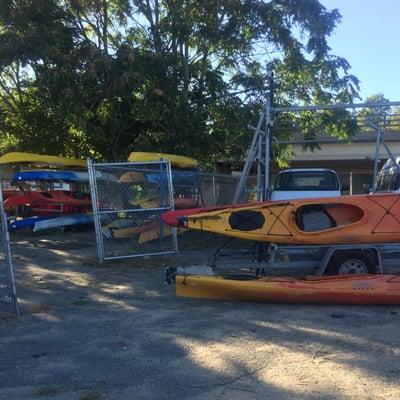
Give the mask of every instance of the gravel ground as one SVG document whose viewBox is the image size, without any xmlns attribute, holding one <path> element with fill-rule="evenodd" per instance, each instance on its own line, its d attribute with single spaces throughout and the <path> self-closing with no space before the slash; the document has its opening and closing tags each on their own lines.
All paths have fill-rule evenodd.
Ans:
<svg viewBox="0 0 400 400">
<path fill-rule="evenodd" d="M 89 400 L 112 399 L 276 399 L 400 399 L 400 307 L 286 305 L 222 302 L 176 298 L 173 286 L 164 286 L 163 271 L 166 266 L 191 264 L 204 261 L 205 255 L 198 251 L 186 251 L 179 257 L 152 258 L 108 264 L 101 268 L 96 262 L 92 235 L 71 233 L 62 236 L 20 238 L 12 243 L 21 316 L 18 321 L 0 314 L 0 399 L 14 400 L 35 399 Z"/>
</svg>

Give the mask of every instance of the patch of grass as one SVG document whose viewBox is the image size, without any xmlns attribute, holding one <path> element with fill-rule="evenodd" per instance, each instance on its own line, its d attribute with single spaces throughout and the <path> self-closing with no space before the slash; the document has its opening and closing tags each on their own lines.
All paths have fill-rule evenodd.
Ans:
<svg viewBox="0 0 400 400">
<path fill-rule="evenodd" d="M 47 386 L 42 386 L 35 389 L 33 393 L 33 397 L 37 398 L 39 397 L 52 396 L 57 395 L 61 393 L 61 389 L 56 386 L 52 385 L 45 385 Z"/>
<path fill-rule="evenodd" d="M 105 398 L 103 394 L 101 392 L 97 391 L 89 391 L 91 392 L 87 392 L 80 395 L 79 400 L 104 400 Z"/>
</svg>

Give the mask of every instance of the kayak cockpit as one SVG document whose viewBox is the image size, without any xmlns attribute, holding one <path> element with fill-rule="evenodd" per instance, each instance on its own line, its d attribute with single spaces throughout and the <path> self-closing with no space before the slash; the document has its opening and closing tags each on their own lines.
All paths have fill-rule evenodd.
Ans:
<svg viewBox="0 0 400 400">
<path fill-rule="evenodd" d="M 349 204 L 339 204 L 333 203 L 331 204 L 310 204 L 299 207 L 295 212 L 295 221 L 298 228 L 304 232 L 316 232 L 352 224 L 359 221 L 364 216 L 364 211 L 359 207 Z"/>
</svg>

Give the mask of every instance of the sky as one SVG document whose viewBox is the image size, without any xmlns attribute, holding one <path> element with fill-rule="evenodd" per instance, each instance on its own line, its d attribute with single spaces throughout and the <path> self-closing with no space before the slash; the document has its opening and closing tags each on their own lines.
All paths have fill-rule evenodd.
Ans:
<svg viewBox="0 0 400 400">
<path fill-rule="evenodd" d="M 345 58 L 351 65 L 350 73 L 356 76 L 360 81 L 360 94 L 363 100 L 372 94 L 381 93 L 391 101 L 400 101 L 400 0 L 319 0 L 329 10 L 337 8 L 342 16 L 342 20 L 328 40 L 331 49 L 331 53 Z"/>
</svg>

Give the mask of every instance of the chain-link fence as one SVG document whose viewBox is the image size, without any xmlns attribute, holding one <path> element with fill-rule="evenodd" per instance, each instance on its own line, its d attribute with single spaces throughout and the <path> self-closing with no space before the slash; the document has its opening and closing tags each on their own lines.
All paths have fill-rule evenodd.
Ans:
<svg viewBox="0 0 400 400">
<path fill-rule="evenodd" d="M 240 176 L 229 174 L 217 174 L 213 173 L 207 174 L 201 174 L 201 203 L 206 207 L 224 205 L 229 205 L 233 203 L 235 191 L 239 181 Z M 256 186 L 256 177 L 250 176 L 246 182 L 247 186 L 238 203 L 247 203 L 256 201 L 257 197 L 255 190 Z"/>
<path fill-rule="evenodd" d="M 235 191 L 240 179 L 240 175 L 223 174 L 207 173 L 199 174 L 200 186 L 200 203 L 206 207 L 232 204 Z M 369 192 L 369 188 L 372 183 L 372 174 L 356 173 L 350 172 L 346 174 L 342 173 L 338 175 L 343 188 L 345 188 L 341 193 L 346 195 L 351 194 L 364 194 Z M 249 176 L 246 182 L 246 187 L 244 192 L 237 203 L 249 203 L 257 201 L 256 184 L 256 176 Z M 272 175 L 270 179 L 272 186 L 276 176 Z"/>
<path fill-rule="evenodd" d="M 9 236 L 7 226 L 7 221 L 3 205 L 3 196 L 0 188 L 0 223 L 1 221 L 0 232 L 1 237 L 0 242 L 0 311 L 9 312 L 14 312 L 18 317 L 18 310 L 16 292 L 11 255 L 9 241 Z"/>
<path fill-rule="evenodd" d="M 175 253 L 177 249 L 176 231 L 162 223 L 161 214 L 173 208 L 174 204 L 170 163 L 166 161 L 131 163 L 110 163 L 94 164 L 88 159 L 88 169 L 89 173 L 99 261 L 106 260 Z"/>
</svg>

